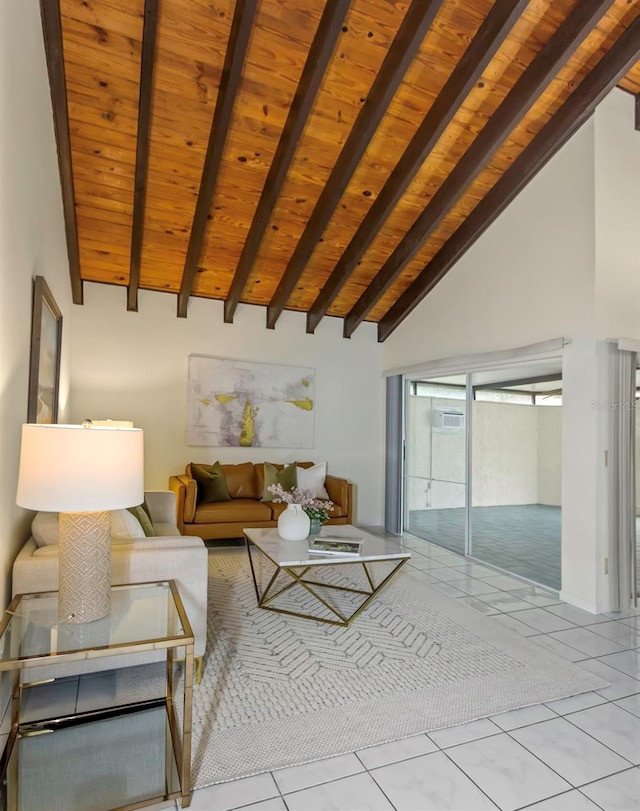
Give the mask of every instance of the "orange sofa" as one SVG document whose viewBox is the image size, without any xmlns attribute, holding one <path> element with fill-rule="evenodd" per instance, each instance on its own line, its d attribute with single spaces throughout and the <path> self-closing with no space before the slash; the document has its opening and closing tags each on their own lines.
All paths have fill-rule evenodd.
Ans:
<svg viewBox="0 0 640 811">
<path fill-rule="evenodd" d="M 243 529 L 257 527 L 275 527 L 279 516 L 287 504 L 261 501 L 264 485 L 264 464 L 247 462 L 240 464 L 222 466 L 231 501 L 197 504 L 197 485 L 191 474 L 191 465 L 187 465 L 185 474 L 170 476 L 169 487 L 176 495 L 176 522 L 182 535 L 196 536 L 206 540 L 241 538 Z M 328 524 L 353 524 L 353 485 L 345 479 L 327 475 L 324 486 L 335 506 Z M 297 462 L 298 467 L 311 467 L 313 462 Z M 283 465 L 276 465 L 281 470 Z"/>
</svg>

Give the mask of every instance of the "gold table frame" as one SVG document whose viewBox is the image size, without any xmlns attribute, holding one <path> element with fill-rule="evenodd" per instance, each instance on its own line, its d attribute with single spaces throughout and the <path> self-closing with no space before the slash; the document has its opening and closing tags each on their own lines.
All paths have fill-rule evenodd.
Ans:
<svg viewBox="0 0 640 811">
<path fill-rule="evenodd" d="M 191 754 L 194 659 L 194 635 L 175 581 L 164 580 L 116 586 L 112 586 L 112 591 L 140 589 L 146 587 L 168 586 L 181 629 L 169 629 L 164 636 L 149 639 L 126 641 L 87 648 L 22 656 L 18 655 L 4 656 L 0 649 L 0 672 L 9 672 L 11 676 L 11 728 L 4 752 L 0 761 L 0 778 L 6 785 L 6 806 L 9 811 L 18 809 L 18 763 L 12 752 L 20 736 L 44 734 L 74 722 L 87 723 L 165 705 L 171 740 L 171 750 L 166 753 L 167 758 L 173 755 L 179 783 L 179 791 L 167 791 L 164 795 L 114 808 L 109 811 L 128 811 L 179 799 L 183 808 L 189 807 L 191 799 Z M 154 650 L 164 650 L 166 654 L 166 687 L 164 699 L 149 699 L 134 703 L 45 721 L 20 723 L 20 713 L 22 693 L 21 674 L 32 668 L 48 665 L 69 663 Z M 183 716 L 182 721 L 182 742 L 179 735 L 178 718 L 173 696 L 175 652 L 179 648 L 185 648 Z M 11 602 L 0 625 L 0 640 L 3 641 L 13 622 L 21 619 L 20 604 L 23 598 L 47 598 L 58 592 L 16 594 Z M 8 646 L 16 647 L 11 639 Z M 74 629 L 83 627 L 78 623 Z"/>
<path fill-rule="evenodd" d="M 339 626 L 348 627 L 366 608 L 388 582 L 410 558 L 410 553 L 405 557 L 377 557 L 373 560 L 360 560 L 356 558 L 335 556 L 323 558 L 312 565 L 303 565 L 291 566 L 282 564 L 272 558 L 253 540 L 245 533 L 245 540 L 257 602 L 259 607 L 265 610 Z M 304 578 L 308 571 L 323 566 L 361 566 L 364 571 L 369 587 L 368 589 L 359 589 L 331 584 Z M 273 601 L 298 584 L 328 610 L 335 618 L 325 617 L 293 611 L 272 605 Z M 318 594 L 314 586 L 346 593 L 361 594 L 367 598 L 350 614 L 344 614 Z M 252 553 L 252 547 L 275 567 L 275 571 L 261 594 L 258 583 Z M 389 563 L 398 562 L 379 583 L 375 583 L 371 573 L 367 567 L 377 563 Z M 291 578 L 291 582 L 272 593 L 272 589 L 278 577 L 283 572 Z"/>
</svg>

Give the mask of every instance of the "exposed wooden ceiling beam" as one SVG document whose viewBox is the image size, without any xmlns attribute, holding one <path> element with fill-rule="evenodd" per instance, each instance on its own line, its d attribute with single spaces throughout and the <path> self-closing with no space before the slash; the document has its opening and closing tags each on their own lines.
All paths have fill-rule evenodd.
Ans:
<svg viewBox="0 0 640 811">
<path fill-rule="evenodd" d="M 587 0 L 579 3 L 544 46 L 527 68 L 453 170 L 430 200 L 427 206 L 397 246 L 369 286 L 344 319 L 344 336 L 349 337 L 399 275 L 404 267 L 417 253 L 472 182 L 480 173 L 556 74 L 559 69 L 571 56 L 612 4 L 612 0 Z"/>
<path fill-rule="evenodd" d="M 258 251 L 271 215 L 286 177 L 298 143 L 335 46 L 345 16 L 350 5 L 350 0 L 337 0 L 337 2 L 327 2 L 310 49 L 271 165 L 228 293 L 224 303 L 224 322 L 232 323 L 234 314 Z"/>
<path fill-rule="evenodd" d="M 378 339 L 383 342 L 427 295 L 552 157 L 590 117 L 596 107 L 640 57 L 640 17 L 638 17 L 620 37 L 614 45 L 516 160 L 391 308 L 378 325 Z"/>
<path fill-rule="evenodd" d="M 151 112 L 156 37 L 158 17 L 158 0 L 145 0 L 138 111 L 135 175 L 129 282 L 127 296 L 127 311 L 138 311 L 138 291 L 144 226 Z"/>
<path fill-rule="evenodd" d="M 178 299 L 177 316 L 186 318 L 189 298 L 192 292 L 197 266 L 202 249 L 209 213 L 213 199 L 219 169 L 228 133 L 237 92 L 241 82 L 242 70 L 258 0 L 237 0 L 219 88 L 202 173 L 200 187 L 195 209 Z"/>
<path fill-rule="evenodd" d="M 371 140 L 386 110 L 429 29 L 443 0 L 414 0 L 407 11 L 359 114 L 318 200 L 267 309 L 267 327 L 273 329 L 294 287 L 303 271 Z"/>
<path fill-rule="evenodd" d="M 307 332 L 312 334 L 338 293 L 351 274 L 412 180 L 494 55 L 528 3 L 528 0 L 509 0 L 494 5 L 478 30 L 474 38 L 433 103 L 411 141 L 328 278 L 307 315 Z"/>
<path fill-rule="evenodd" d="M 60 4 L 59 0 L 40 0 L 40 7 L 51 98 L 60 177 L 66 240 L 73 304 L 83 304 L 83 283 L 81 278 L 76 211 L 67 100 Z"/>
</svg>

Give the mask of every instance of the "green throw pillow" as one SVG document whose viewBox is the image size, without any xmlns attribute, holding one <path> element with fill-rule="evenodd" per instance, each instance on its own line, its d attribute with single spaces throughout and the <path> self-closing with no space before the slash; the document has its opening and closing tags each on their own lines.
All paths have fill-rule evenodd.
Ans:
<svg viewBox="0 0 640 811">
<path fill-rule="evenodd" d="M 146 537 L 155 537 L 157 534 L 153 526 L 148 507 L 145 502 L 144 504 L 133 507 L 129 507 L 128 510 L 131 514 L 135 516 L 141 525 Z"/>
<path fill-rule="evenodd" d="M 191 473 L 197 484 L 196 504 L 227 501 L 231 500 L 228 490 L 224 473 L 219 461 L 210 466 L 202 465 L 191 463 Z"/>
<path fill-rule="evenodd" d="M 264 486 L 262 498 L 263 502 L 273 501 L 274 496 L 268 489 L 269 486 L 280 483 L 284 491 L 288 491 L 297 486 L 297 474 L 296 463 L 294 462 L 280 470 L 274 465 L 270 463 L 264 463 Z"/>
</svg>

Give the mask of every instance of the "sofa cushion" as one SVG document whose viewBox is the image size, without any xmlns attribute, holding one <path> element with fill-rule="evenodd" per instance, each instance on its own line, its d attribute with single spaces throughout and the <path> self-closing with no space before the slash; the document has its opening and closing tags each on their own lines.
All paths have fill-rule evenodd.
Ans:
<svg viewBox="0 0 640 811">
<path fill-rule="evenodd" d="M 191 473 L 197 484 L 196 504 L 215 502 L 229 501 L 231 497 L 226 482 L 226 477 L 219 462 L 216 462 L 210 466 L 191 463 Z"/>
<path fill-rule="evenodd" d="M 31 528 L 34 541 L 39 548 L 50 545 L 57 545 L 59 541 L 58 512 L 37 512 L 33 520 Z M 111 527 L 110 532 L 112 539 L 145 538 L 145 533 L 139 521 L 127 509 L 111 511 Z"/>
<path fill-rule="evenodd" d="M 270 507 L 272 515 L 272 519 L 277 521 L 278 517 L 285 511 L 289 504 L 282 502 L 269 502 L 268 505 Z"/>
<path fill-rule="evenodd" d="M 249 522 L 265 520 L 271 520 L 271 511 L 270 506 L 253 499 L 237 498 L 226 502 L 205 503 L 197 506 L 194 519 L 194 524 L 203 524 L 219 522 L 229 523 L 234 522 Z"/>
<path fill-rule="evenodd" d="M 255 475 L 257 490 L 259 494 L 258 498 L 261 498 L 264 491 L 264 463 L 255 463 Z M 313 466 L 314 462 L 296 462 L 296 467 L 308 468 Z M 279 470 L 283 469 L 286 465 L 282 464 L 274 464 L 273 466 Z"/>
<path fill-rule="evenodd" d="M 154 524 L 154 529 L 156 533 L 156 537 L 173 537 L 171 538 L 181 537 L 178 527 L 174 523 L 166 522 L 156 522 Z"/>
<path fill-rule="evenodd" d="M 285 466 L 272 464 L 265 461 L 263 472 L 263 483 L 262 502 L 271 502 L 275 495 L 269 491 L 269 487 L 276 484 L 280 484 L 285 491 L 289 491 L 297 486 L 297 471 L 296 462 Z"/>
<path fill-rule="evenodd" d="M 272 501 L 267 503 L 271 511 L 273 521 L 277 519 L 288 506 L 288 504 L 283 502 L 274 502 Z"/>
<path fill-rule="evenodd" d="M 185 488 L 184 517 L 185 521 L 191 522 L 196 509 L 197 491 L 197 485 L 189 471 L 189 475 L 181 478 L 184 480 Z"/>
<path fill-rule="evenodd" d="M 36 549 L 33 554 L 33 557 L 43 558 L 46 557 L 57 557 L 59 553 L 58 544 L 52 545 L 46 545 Z M 33 584 L 34 586 L 33 591 L 39 591 L 35 586 L 37 584 Z"/>
<path fill-rule="evenodd" d="M 297 482 L 300 489 L 311 491 L 315 497 L 328 500 L 329 495 L 325 487 L 325 483 L 327 467 L 327 463 L 323 462 L 307 468 L 299 466 L 297 469 Z"/>
<path fill-rule="evenodd" d="M 112 539 L 121 539 L 144 538 L 146 534 L 139 520 L 127 509 L 111 511 L 111 527 L 110 532 Z"/>
<path fill-rule="evenodd" d="M 31 527 L 32 534 L 37 546 L 40 547 L 51 545 L 57 545 L 59 541 L 58 516 L 58 512 L 37 512 L 33 520 Z"/>
<path fill-rule="evenodd" d="M 258 462 L 255 466 L 256 482 L 256 486 L 258 490 L 258 495 L 257 497 L 261 499 L 264 492 L 264 462 Z M 285 466 L 283 465 L 271 465 L 278 470 L 284 470 Z M 298 465 L 303 464 L 300 462 L 295 463 Z"/>
<path fill-rule="evenodd" d="M 149 512 L 148 508 L 145 503 L 134 507 L 127 508 L 128 512 L 138 520 L 143 530 L 146 537 L 155 537 L 157 533 L 154 528 Z"/>
<path fill-rule="evenodd" d="M 333 502 L 334 504 L 333 510 L 327 511 L 331 519 L 339 518 L 343 517 L 347 515 L 346 509 L 339 503 Z"/>
<path fill-rule="evenodd" d="M 256 485 L 253 462 L 232 465 L 222 465 L 222 469 L 225 475 L 229 493 L 232 499 L 259 499 L 261 494 L 257 489 Z"/>
</svg>

